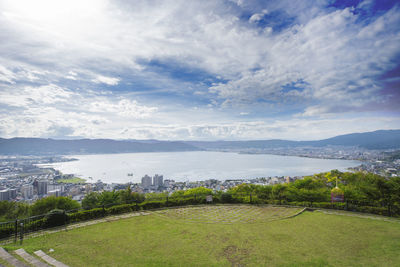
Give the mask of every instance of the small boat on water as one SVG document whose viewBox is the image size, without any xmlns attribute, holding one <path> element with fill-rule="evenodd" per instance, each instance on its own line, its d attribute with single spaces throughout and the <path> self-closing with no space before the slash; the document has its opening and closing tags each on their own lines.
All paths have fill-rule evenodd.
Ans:
<svg viewBox="0 0 400 267">
<path fill-rule="evenodd" d="M 133 173 L 128 173 L 127 176 L 133 176 Z"/>
</svg>

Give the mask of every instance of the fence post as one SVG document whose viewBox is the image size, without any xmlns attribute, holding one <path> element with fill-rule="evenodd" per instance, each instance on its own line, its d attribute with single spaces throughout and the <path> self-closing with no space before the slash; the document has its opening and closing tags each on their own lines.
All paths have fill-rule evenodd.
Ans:
<svg viewBox="0 0 400 267">
<path fill-rule="evenodd" d="M 250 203 L 252 203 L 252 194 L 250 192 Z"/>
<path fill-rule="evenodd" d="M 194 194 L 194 200 L 195 204 L 197 200 L 196 198 L 196 194 Z"/>
<path fill-rule="evenodd" d="M 64 209 L 63 213 L 64 221 L 65 230 L 67 231 L 67 215 Z"/>
<path fill-rule="evenodd" d="M 168 202 L 169 198 L 168 200 L 168 194 L 166 197 L 166 206 L 168 206 Z"/>
<path fill-rule="evenodd" d="M 20 244 L 21 246 L 23 242 L 24 230 L 24 224 L 22 221 L 20 224 L 20 229 L 21 227 L 20 232 Z"/>
<path fill-rule="evenodd" d="M 103 203 L 102 208 L 102 214 L 104 218 L 105 215 L 105 207 Z"/>
<path fill-rule="evenodd" d="M 18 242 L 17 241 L 18 231 L 18 219 L 15 220 L 14 235 L 14 243 Z"/>
</svg>

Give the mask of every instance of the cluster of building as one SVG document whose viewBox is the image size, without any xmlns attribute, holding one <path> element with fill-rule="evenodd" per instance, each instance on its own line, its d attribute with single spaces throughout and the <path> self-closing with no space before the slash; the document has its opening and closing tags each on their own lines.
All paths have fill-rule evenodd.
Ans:
<svg viewBox="0 0 400 267">
<path fill-rule="evenodd" d="M 370 162 L 366 162 L 362 164 L 359 166 L 351 168 L 350 169 L 354 171 L 361 171 L 374 173 L 382 176 L 389 177 L 395 177 L 400 176 L 400 159 L 396 159 L 398 160 L 390 161 L 385 161 L 379 160 Z"/>
<path fill-rule="evenodd" d="M 146 174 L 141 180 L 141 186 L 144 192 L 149 191 L 162 191 L 164 187 L 163 175 L 154 174 L 153 178 L 149 176 Z"/>
<path fill-rule="evenodd" d="M 15 186 L 0 190 L 0 201 L 9 200 L 14 200 L 30 202 L 34 201 L 42 197 L 49 196 L 61 196 L 65 191 L 64 189 L 65 185 L 52 182 L 48 180 L 36 180 L 32 183 L 28 183 L 24 184 L 17 188 Z"/>
<path fill-rule="evenodd" d="M 241 149 L 235 152 L 254 154 L 268 154 L 290 156 L 294 156 L 314 158 L 331 159 L 342 159 L 351 160 L 370 161 L 381 160 L 385 158 L 382 150 L 371 150 L 363 148 L 358 147 L 346 146 L 334 146 L 330 145 L 328 146 L 316 147 L 312 146 L 292 147 L 261 148 Z"/>
<path fill-rule="evenodd" d="M 302 176 L 296 176 L 292 177 L 286 176 L 266 177 L 250 179 L 230 179 L 222 181 L 214 179 L 211 179 L 203 181 L 194 181 L 176 182 L 175 180 L 169 179 L 163 180 L 163 175 L 156 174 L 153 178 L 149 175 L 145 175 L 141 180 L 141 183 L 137 184 L 131 184 L 131 187 L 134 192 L 143 193 L 162 192 L 166 192 L 171 193 L 180 190 L 187 190 L 192 188 L 203 187 L 211 189 L 214 191 L 226 191 L 235 186 L 245 183 L 249 184 L 266 185 L 271 185 L 288 182 L 292 182 L 298 179 L 302 179 Z"/>
<path fill-rule="evenodd" d="M 73 175 L 65 175 L 51 168 L 43 168 L 43 164 L 71 160 L 60 157 L 0 157 L 0 201 L 8 200 L 11 201 L 24 201 L 30 203 L 38 199 L 48 196 L 69 196 L 78 201 L 82 200 L 87 193 L 94 192 L 109 191 L 123 189 L 130 185 L 133 191 L 141 193 L 158 192 L 166 192 L 171 193 L 178 190 L 185 190 L 201 186 L 217 191 L 226 191 L 233 187 L 243 183 L 265 185 L 272 185 L 274 184 L 293 181 L 303 177 L 268 177 L 252 179 L 238 179 L 221 181 L 215 179 L 211 179 L 203 181 L 193 181 L 177 182 L 171 179 L 164 179 L 163 175 L 156 174 L 152 177 L 146 174 L 139 183 L 117 184 L 118 183 L 107 184 L 102 182 L 74 184 L 70 183 L 58 183 L 58 179 L 64 179 L 73 178 Z M 273 154 L 291 155 L 330 158 L 338 158 L 363 160 L 363 164 L 350 169 L 356 171 L 365 171 L 374 173 L 388 177 L 393 177 L 400 176 L 400 151 L 394 151 L 384 152 L 376 150 L 353 149 L 336 147 L 313 148 L 309 148 L 292 148 L 288 150 L 281 148 L 269 152 Z M 258 151 L 247 151 L 247 153 L 265 153 L 269 151 L 260 150 Z"/>
</svg>

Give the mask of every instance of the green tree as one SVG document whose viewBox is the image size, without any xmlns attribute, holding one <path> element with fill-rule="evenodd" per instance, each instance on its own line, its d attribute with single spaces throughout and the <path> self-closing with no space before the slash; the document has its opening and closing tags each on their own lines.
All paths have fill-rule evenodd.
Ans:
<svg viewBox="0 0 400 267">
<path fill-rule="evenodd" d="M 204 187 L 196 187 L 198 188 L 193 188 L 185 191 L 184 194 L 184 196 L 202 195 L 208 195 L 212 194 L 212 190 Z"/>
<path fill-rule="evenodd" d="M 67 210 L 72 210 L 80 208 L 80 204 L 76 201 L 68 197 L 59 197 L 51 196 L 49 197 L 43 198 L 38 200 L 33 204 L 31 208 L 33 216 L 34 215 L 36 215 L 45 214 L 54 209 L 59 209 L 69 211 Z"/>
<path fill-rule="evenodd" d="M 99 202 L 100 205 L 109 206 L 120 204 L 121 204 L 121 200 L 119 195 L 119 191 L 112 190 L 114 191 L 105 191 L 100 194 L 98 198 Z"/>
<path fill-rule="evenodd" d="M 29 204 L 28 204 L 21 202 L 4 201 L 0 201 L 0 220 L 6 221 L 8 220 L 12 220 L 18 218 L 24 218 L 29 216 L 30 214 L 30 208 Z"/>
<path fill-rule="evenodd" d="M 131 186 L 128 186 L 127 189 L 123 190 L 121 190 L 120 194 L 119 194 L 121 202 L 125 204 L 129 204 L 134 202 L 134 197 L 132 193 Z"/>
<path fill-rule="evenodd" d="M 96 192 L 92 192 L 88 194 L 87 194 L 82 201 L 82 207 L 87 210 L 90 209 L 92 209 L 100 206 L 99 197 L 100 194 Z"/>
<path fill-rule="evenodd" d="M 277 184 L 272 187 L 272 195 L 275 200 L 279 200 L 279 203 L 282 204 L 282 199 L 283 201 L 286 197 L 286 192 L 288 187 L 287 184 Z"/>
</svg>

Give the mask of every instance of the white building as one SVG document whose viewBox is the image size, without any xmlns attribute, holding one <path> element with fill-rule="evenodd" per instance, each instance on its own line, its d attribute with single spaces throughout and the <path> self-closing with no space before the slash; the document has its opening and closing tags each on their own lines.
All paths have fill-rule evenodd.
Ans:
<svg viewBox="0 0 400 267">
<path fill-rule="evenodd" d="M 153 178 L 153 184 L 156 190 L 157 188 L 158 190 L 158 188 L 163 186 L 163 175 L 161 175 L 155 174 Z"/>
<path fill-rule="evenodd" d="M 5 201 L 10 199 L 10 193 L 9 189 L 4 189 L 6 190 L 0 190 L 0 201 Z"/>
<path fill-rule="evenodd" d="M 33 196 L 33 185 L 29 184 L 25 184 L 27 185 L 23 185 L 20 190 L 21 190 L 22 197 L 25 199 L 31 199 Z"/>
<path fill-rule="evenodd" d="M 37 182 L 37 189 L 38 195 L 46 195 L 48 191 L 48 181 L 46 180 L 42 180 Z"/>
<path fill-rule="evenodd" d="M 142 176 L 142 183 L 141 183 L 143 188 L 146 189 L 150 189 L 152 184 L 152 178 L 146 174 L 143 178 Z"/>
<path fill-rule="evenodd" d="M 49 196 L 54 196 L 58 197 L 61 196 L 61 191 L 60 189 L 56 189 L 54 190 L 48 191 L 47 194 Z"/>
</svg>

